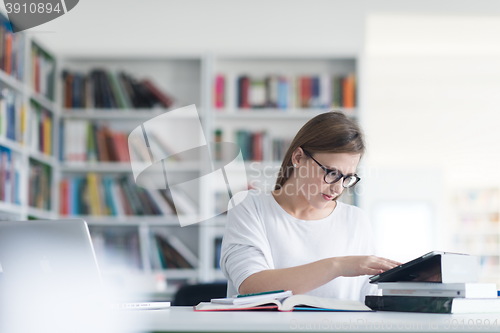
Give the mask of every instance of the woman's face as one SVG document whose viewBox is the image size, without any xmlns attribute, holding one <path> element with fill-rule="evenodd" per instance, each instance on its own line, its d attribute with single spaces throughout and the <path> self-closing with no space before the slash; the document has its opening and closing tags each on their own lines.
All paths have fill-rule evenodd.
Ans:
<svg viewBox="0 0 500 333">
<path fill-rule="evenodd" d="M 307 156 L 302 152 L 296 160 L 297 167 L 295 171 L 297 175 L 296 179 L 298 187 L 297 194 L 303 196 L 311 206 L 320 209 L 329 207 L 342 193 L 344 189 L 342 185 L 343 178 L 334 183 L 329 184 L 324 181 L 325 171 L 311 158 Z M 336 169 L 345 175 L 357 173 L 355 172 L 360 160 L 360 154 L 340 153 L 317 153 L 313 155 L 314 159 L 328 169 Z"/>
</svg>

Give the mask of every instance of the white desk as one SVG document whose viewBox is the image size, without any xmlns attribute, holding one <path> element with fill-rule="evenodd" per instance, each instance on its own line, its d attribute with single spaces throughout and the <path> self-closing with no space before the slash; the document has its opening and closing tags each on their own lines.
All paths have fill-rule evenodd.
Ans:
<svg viewBox="0 0 500 333">
<path fill-rule="evenodd" d="M 166 310 L 156 310 L 136 311 L 128 313 L 126 317 L 127 325 L 131 332 L 180 332 L 184 331 L 197 332 L 302 332 L 306 331 L 327 332 L 486 332 L 500 332 L 500 314 L 473 314 L 461 315 L 384 312 L 317 312 L 313 311 L 301 312 L 255 311 L 244 311 L 234 312 L 230 311 L 210 312 L 194 312 L 191 307 L 173 307 Z"/>
</svg>

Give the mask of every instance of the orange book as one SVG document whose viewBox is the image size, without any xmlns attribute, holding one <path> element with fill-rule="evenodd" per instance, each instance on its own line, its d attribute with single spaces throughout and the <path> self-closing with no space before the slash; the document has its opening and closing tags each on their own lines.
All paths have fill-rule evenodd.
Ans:
<svg viewBox="0 0 500 333">
<path fill-rule="evenodd" d="M 343 85 L 343 107 L 348 108 L 354 108 L 355 106 L 355 79 L 354 74 L 351 73 L 343 79 L 342 83 Z"/>
<path fill-rule="evenodd" d="M 312 78 L 310 77 L 302 77 L 301 80 L 301 92 L 300 90 L 301 98 L 301 105 L 299 105 L 303 108 L 307 108 L 310 107 L 310 100 L 312 96 Z"/>
<path fill-rule="evenodd" d="M 12 33 L 6 33 L 5 38 L 5 50 L 4 69 L 7 74 L 11 74 L 12 70 L 12 47 L 13 37 Z"/>
<path fill-rule="evenodd" d="M 68 215 L 69 213 L 69 186 L 67 178 L 60 181 L 60 214 L 63 215 Z"/>
</svg>

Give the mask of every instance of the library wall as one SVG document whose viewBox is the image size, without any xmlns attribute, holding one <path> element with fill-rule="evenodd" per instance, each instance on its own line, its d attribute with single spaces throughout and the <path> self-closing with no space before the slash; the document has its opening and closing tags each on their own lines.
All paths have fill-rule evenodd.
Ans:
<svg viewBox="0 0 500 333">
<path fill-rule="evenodd" d="M 383 174 L 386 179 L 391 176 L 390 170 L 399 170 L 391 175 L 399 179 L 397 187 L 391 186 L 389 181 L 381 181 L 366 198 L 371 210 L 377 203 L 376 199 L 385 198 L 393 202 L 407 200 L 430 203 L 436 210 L 434 218 L 436 234 L 441 237 L 435 243 L 436 248 L 480 255 L 483 259 L 484 279 L 499 282 L 492 272 L 498 272 L 498 253 L 497 248 L 500 226 L 498 222 L 497 193 L 500 183 L 500 158 L 496 144 L 500 141 L 498 108 L 500 97 L 497 92 L 500 73 L 500 48 L 496 42 L 500 28 L 499 17 L 434 15 L 374 15 L 367 20 L 367 53 L 365 67 L 365 87 L 363 120 L 370 148 L 365 162 L 372 175 Z M 464 228 L 475 229 L 475 237 L 465 239 L 463 235 Z M 408 237 L 409 244 L 414 240 L 416 246 L 420 242 L 413 237 Z M 395 24 L 400 28 L 396 33 L 392 28 Z"/>
<path fill-rule="evenodd" d="M 125 52 L 131 55 L 146 52 L 150 54 L 169 52 L 209 51 L 218 53 L 239 50 L 263 54 L 287 51 L 295 53 L 323 50 L 343 50 L 360 51 L 364 49 L 365 19 L 371 13 L 445 13 L 462 15 L 487 14 L 500 14 L 500 9 L 496 0 L 440 0 L 401 1 L 397 0 L 357 0 L 353 1 L 337 0 L 317 0 L 307 1 L 273 0 L 240 1 L 236 7 L 232 0 L 189 0 L 181 1 L 171 0 L 139 2 L 132 0 L 88 0 L 81 3 L 69 14 L 30 30 L 47 45 L 61 54 L 93 55 L 97 52 Z M 147 17 L 147 24 L 133 24 L 139 22 Z M 91 16 L 93 24 L 88 23 Z"/>
</svg>

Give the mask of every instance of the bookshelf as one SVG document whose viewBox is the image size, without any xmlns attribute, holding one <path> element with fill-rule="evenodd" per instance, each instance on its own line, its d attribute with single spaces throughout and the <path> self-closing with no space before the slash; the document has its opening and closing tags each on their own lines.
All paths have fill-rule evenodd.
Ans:
<svg viewBox="0 0 500 333">
<path fill-rule="evenodd" d="M 54 140 L 56 132 L 54 124 L 58 120 L 59 110 L 54 102 L 53 89 L 57 63 L 56 58 L 41 44 L 29 35 L 24 33 L 13 33 L 9 22 L 4 16 L 0 16 L 0 38 L 3 42 L 0 52 L 0 219 L 56 218 L 55 205 L 58 193 L 53 190 L 56 183 L 57 164 Z"/>
<path fill-rule="evenodd" d="M 130 159 L 142 154 L 134 146 L 134 152 L 129 151 L 128 138 L 132 131 L 170 111 L 189 104 L 195 104 L 202 118 L 204 114 L 204 96 L 205 58 L 200 55 L 179 55 L 123 57 L 108 54 L 103 56 L 75 57 L 68 56 L 61 59 L 61 75 L 58 81 L 61 105 L 60 127 L 61 139 L 59 159 L 61 204 L 59 213 L 63 216 L 84 218 L 88 222 L 105 279 L 117 287 L 123 287 L 141 294 L 151 293 L 160 298 L 169 298 L 181 284 L 200 280 L 202 274 L 199 268 L 198 260 L 200 249 L 200 229 L 197 225 L 180 228 L 179 217 L 191 213 L 174 206 L 169 191 L 143 188 L 135 184 Z M 168 160 L 166 164 L 169 176 L 179 179 L 194 179 L 200 176 L 200 160 L 195 157 L 190 160 Z M 179 138 L 190 119 L 182 114 L 176 117 L 170 117 L 164 128 L 165 133 L 176 133 Z M 199 212 L 202 193 L 198 187 L 185 194 L 189 199 L 192 211 Z M 162 183 L 162 175 L 157 173 L 158 182 Z"/>
<path fill-rule="evenodd" d="M 358 58 L 355 53 L 340 53 L 288 55 L 284 54 L 251 55 L 231 54 L 218 54 L 211 57 L 211 80 L 210 85 L 211 95 L 210 126 L 214 141 L 235 142 L 242 148 L 243 164 L 226 172 L 246 172 L 249 187 L 267 190 L 272 190 L 284 154 L 291 140 L 302 125 L 314 116 L 332 109 L 340 110 L 354 118 L 358 117 L 357 92 Z M 220 244 L 219 240 L 224 232 L 224 214 L 213 220 L 211 229 L 207 227 L 202 236 L 206 237 L 205 246 L 213 255 L 205 261 L 205 268 L 210 279 L 219 279 L 223 276 L 216 264 Z M 215 193 L 214 205 L 218 211 L 227 204 L 218 200 L 226 190 L 225 184 L 209 184 Z M 343 200 L 353 203 L 355 199 L 353 194 L 345 195 Z M 228 157 L 215 153 L 216 158 L 224 160 Z"/>
<path fill-rule="evenodd" d="M 485 282 L 493 282 L 500 286 L 500 187 L 492 184 L 483 187 L 475 186 L 457 188 L 453 190 L 452 205 L 454 213 L 452 226 L 455 231 L 453 235 L 453 242 L 459 252 L 463 252 L 479 256 L 482 269 L 480 279 Z"/>
<path fill-rule="evenodd" d="M 0 128 L 0 176 L 3 181 L 0 191 L 0 219 L 57 218 L 79 217 L 88 221 L 103 275 L 116 286 L 131 288 L 140 293 L 153 293 L 162 298 L 170 297 L 177 287 L 186 282 L 205 282 L 224 279 L 217 264 L 220 241 L 224 231 L 224 214 L 216 216 L 215 204 L 223 211 L 227 204 L 216 199 L 226 189 L 218 184 L 203 181 L 185 194 L 194 207 L 193 211 L 173 211 L 167 191 L 143 190 L 134 184 L 126 139 L 133 130 L 142 124 L 173 109 L 193 104 L 197 107 L 206 141 L 213 141 L 216 130 L 220 130 L 220 140 L 238 142 L 238 137 L 261 136 L 255 154 L 242 164 L 252 187 L 270 188 L 289 140 L 308 119 L 335 106 L 353 117 L 357 115 L 355 97 L 349 106 L 340 104 L 337 90 L 325 94 L 321 87 L 327 87 L 357 72 L 356 55 L 346 54 L 310 55 L 293 57 L 285 55 L 253 56 L 198 54 L 133 55 L 56 56 L 28 35 L 20 33 L 16 55 L 22 62 L 14 62 L 20 69 L 0 70 L 0 108 L 15 111 L 3 112 Z M 169 174 L 178 182 L 198 178 L 205 174 L 206 157 L 197 156 L 193 158 L 167 162 Z M 249 105 L 238 105 L 238 79 L 241 75 L 257 82 Z M 267 85 L 280 86 L 279 103 L 260 105 Z M 181 138 L 186 136 L 186 120 L 181 116 L 171 120 L 166 131 L 174 131 Z M 180 227 L 178 215 L 214 216 L 201 223 Z M 129 97 L 126 84 L 144 92 L 138 85 L 155 86 L 142 97 Z M 299 86 L 309 86 L 309 93 L 297 93 Z M 125 191 L 140 202 L 127 201 Z M 176 252 L 186 260 L 176 260 L 170 254 Z"/>
</svg>

